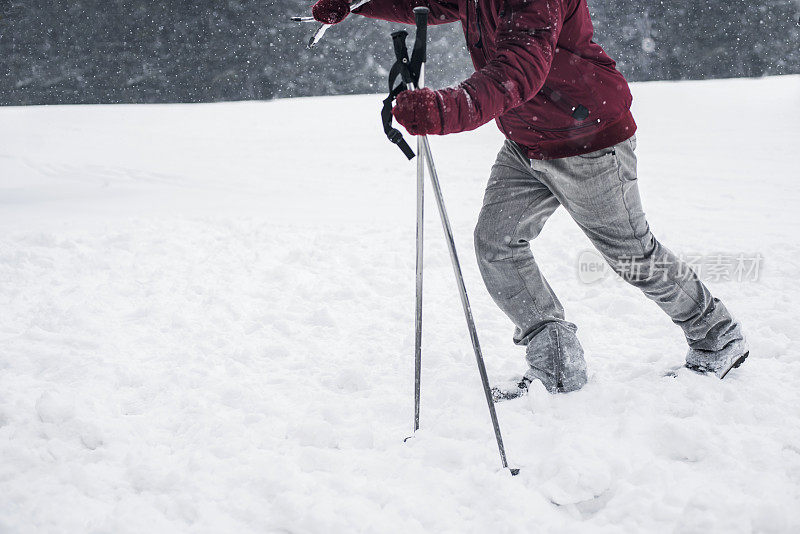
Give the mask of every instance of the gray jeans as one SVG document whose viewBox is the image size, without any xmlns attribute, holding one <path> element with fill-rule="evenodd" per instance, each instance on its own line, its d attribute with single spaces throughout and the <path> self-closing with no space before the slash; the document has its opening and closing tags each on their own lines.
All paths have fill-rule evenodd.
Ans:
<svg viewBox="0 0 800 534">
<path fill-rule="evenodd" d="M 528 344 L 528 362 L 534 368 L 542 358 L 571 359 L 562 351 L 573 352 L 579 366 L 583 360 L 582 351 L 575 335 L 576 326 L 564 320 L 564 309 L 537 265 L 529 245 L 539 234 L 548 218 L 559 206 L 563 206 L 612 268 L 659 306 L 683 331 L 691 348 L 714 351 L 741 336 L 738 327 L 722 303 L 714 298 L 692 270 L 653 236 L 643 212 L 637 183 L 635 141 L 633 137 L 614 146 L 584 155 L 552 160 L 529 160 L 515 142 L 506 140 L 493 167 L 475 233 L 475 248 L 482 276 L 491 296 L 516 326 L 513 340 L 518 344 Z M 562 354 L 547 354 L 561 350 Z"/>
</svg>

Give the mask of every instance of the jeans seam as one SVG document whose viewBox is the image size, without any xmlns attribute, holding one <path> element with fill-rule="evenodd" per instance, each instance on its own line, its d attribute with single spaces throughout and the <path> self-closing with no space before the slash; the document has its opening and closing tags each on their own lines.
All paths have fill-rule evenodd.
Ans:
<svg viewBox="0 0 800 534">
<path fill-rule="evenodd" d="M 619 156 L 615 154 L 615 158 L 618 164 L 617 173 L 618 179 L 620 183 L 620 189 L 622 201 L 628 215 L 628 221 L 631 228 L 632 234 L 639 244 L 642 251 L 642 257 L 644 257 L 645 253 L 644 245 L 639 237 L 637 237 L 633 224 L 631 211 L 625 199 L 624 188 L 625 181 L 622 177 L 621 173 L 622 169 L 621 161 L 619 160 Z M 698 311 L 702 313 L 702 306 L 684 287 L 681 281 L 679 281 L 677 277 L 672 277 L 672 281 L 678 286 L 680 290 L 694 302 Z"/>
<path fill-rule="evenodd" d="M 618 155 L 615 152 L 614 157 L 617 164 L 617 176 L 620 183 L 620 191 L 622 202 L 628 216 L 628 220 L 633 236 L 637 241 L 641 249 L 643 257 L 645 253 L 644 245 L 639 237 L 638 238 L 633 224 L 631 211 L 626 201 L 624 188 L 625 182 L 621 174 L 622 170 L 622 165 Z"/>
<path fill-rule="evenodd" d="M 697 309 L 701 316 L 703 311 L 701 303 L 694 298 L 685 288 L 683 285 L 683 281 L 677 277 L 673 277 L 674 283 L 680 288 L 682 292 L 692 300 L 695 304 Z M 697 276 L 695 272 L 695 276 Z M 699 277 L 698 280 L 699 282 Z"/>
<path fill-rule="evenodd" d="M 520 272 L 517 262 L 517 250 L 511 247 L 511 259 L 518 277 L 524 289 L 513 296 L 519 295 L 523 290 L 528 292 L 531 297 L 531 302 L 533 307 L 538 314 L 542 315 L 542 311 L 535 301 L 535 296 L 527 285 L 525 278 Z M 517 221 L 515 224 L 514 231 L 515 236 L 517 235 L 521 221 L 523 217 L 537 201 L 535 200 L 529 203 L 524 210 L 521 211 Z M 529 249 L 530 247 L 530 241 L 527 241 Z"/>
<path fill-rule="evenodd" d="M 554 389 L 557 390 L 559 381 L 559 366 L 561 354 L 561 349 L 560 338 L 559 333 L 557 325 L 553 330 L 555 336 L 556 348 L 556 354 L 553 359 L 554 381 L 555 379 Z"/>
</svg>

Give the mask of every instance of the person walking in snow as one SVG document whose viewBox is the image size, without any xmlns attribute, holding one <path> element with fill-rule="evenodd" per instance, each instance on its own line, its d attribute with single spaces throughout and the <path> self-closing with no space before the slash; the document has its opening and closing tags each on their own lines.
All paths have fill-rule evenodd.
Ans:
<svg viewBox="0 0 800 534">
<path fill-rule="evenodd" d="M 430 8 L 429 25 L 461 21 L 476 73 L 456 86 L 434 91 L 428 88 L 402 92 L 397 98 L 393 116 L 413 135 L 443 135 L 472 130 L 494 119 L 506 138 L 493 166 L 474 235 L 475 249 L 483 281 L 495 302 L 515 324 L 514 343 L 527 346 L 526 357 L 529 368 L 517 388 L 521 394 L 532 380 L 540 380 L 551 393 L 576 391 L 588 382 L 584 354 L 573 323 L 566 321 L 563 307 L 539 269 L 529 246 L 558 206 L 563 206 L 614 270 L 656 303 L 684 332 L 689 348 L 686 360 L 689 367 L 722 377 L 745 360 L 749 350 L 739 325 L 690 268 L 653 236 L 643 211 L 637 184 L 635 122 L 630 110 L 632 98 L 627 82 L 613 61 L 593 39 L 593 29 L 586 0 L 372 0 L 352 11 L 360 15 L 401 23 L 414 24 L 413 7 L 424 6 Z M 347 0 L 320 0 L 312 8 L 314 19 L 331 25 L 340 22 L 351 12 Z"/>
</svg>

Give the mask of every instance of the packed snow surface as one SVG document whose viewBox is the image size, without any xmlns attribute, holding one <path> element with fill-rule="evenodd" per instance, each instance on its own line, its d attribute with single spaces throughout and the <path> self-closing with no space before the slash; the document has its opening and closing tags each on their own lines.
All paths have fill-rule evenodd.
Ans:
<svg viewBox="0 0 800 534">
<path fill-rule="evenodd" d="M 761 257 L 758 272 L 725 280 L 712 270 L 701 276 L 743 323 L 753 348 L 749 361 L 723 381 L 682 370 L 663 376 L 683 361 L 686 345 L 678 328 L 636 290 L 606 274 L 593 281 L 579 276 L 578 262 L 591 245 L 561 209 L 534 244 L 534 253 L 579 330 L 586 351 L 591 381 L 580 392 L 552 397 L 542 391 L 496 406 L 511 465 L 522 468 L 517 478 L 502 469 L 432 196 L 427 204 L 421 431 L 409 441 L 413 407 L 415 165 L 384 139 L 378 115 L 381 95 L 202 105 L 0 108 L 0 533 L 281 532 L 796 532 L 800 527 L 800 285 L 800 171 L 800 78 L 633 84 L 641 190 L 653 232 L 676 253 L 706 257 Z M 492 124 L 471 133 L 431 139 L 490 377 L 495 383 L 524 371 L 523 349 L 511 343 L 512 327 L 484 290 L 473 255 L 472 234 L 488 172 L 503 139 Z"/>
</svg>

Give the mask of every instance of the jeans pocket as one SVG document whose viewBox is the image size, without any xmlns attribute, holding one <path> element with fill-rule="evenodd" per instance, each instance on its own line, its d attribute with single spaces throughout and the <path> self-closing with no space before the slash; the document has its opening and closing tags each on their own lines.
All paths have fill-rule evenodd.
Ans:
<svg viewBox="0 0 800 534">
<path fill-rule="evenodd" d="M 617 175 L 620 163 L 617 151 L 618 146 L 613 146 L 582 155 L 575 156 L 567 158 L 569 168 L 583 180 L 595 177 Z"/>
<path fill-rule="evenodd" d="M 635 149 L 637 145 L 635 135 L 618 145 L 617 157 L 618 157 L 620 161 L 619 176 L 621 181 L 626 182 L 632 182 L 637 180 L 637 170 Z"/>
<path fill-rule="evenodd" d="M 613 146 L 605 148 L 599 150 L 584 154 L 576 156 L 578 158 L 589 160 L 598 160 L 602 158 L 610 155 L 614 155 L 616 151 L 616 146 Z"/>
</svg>

